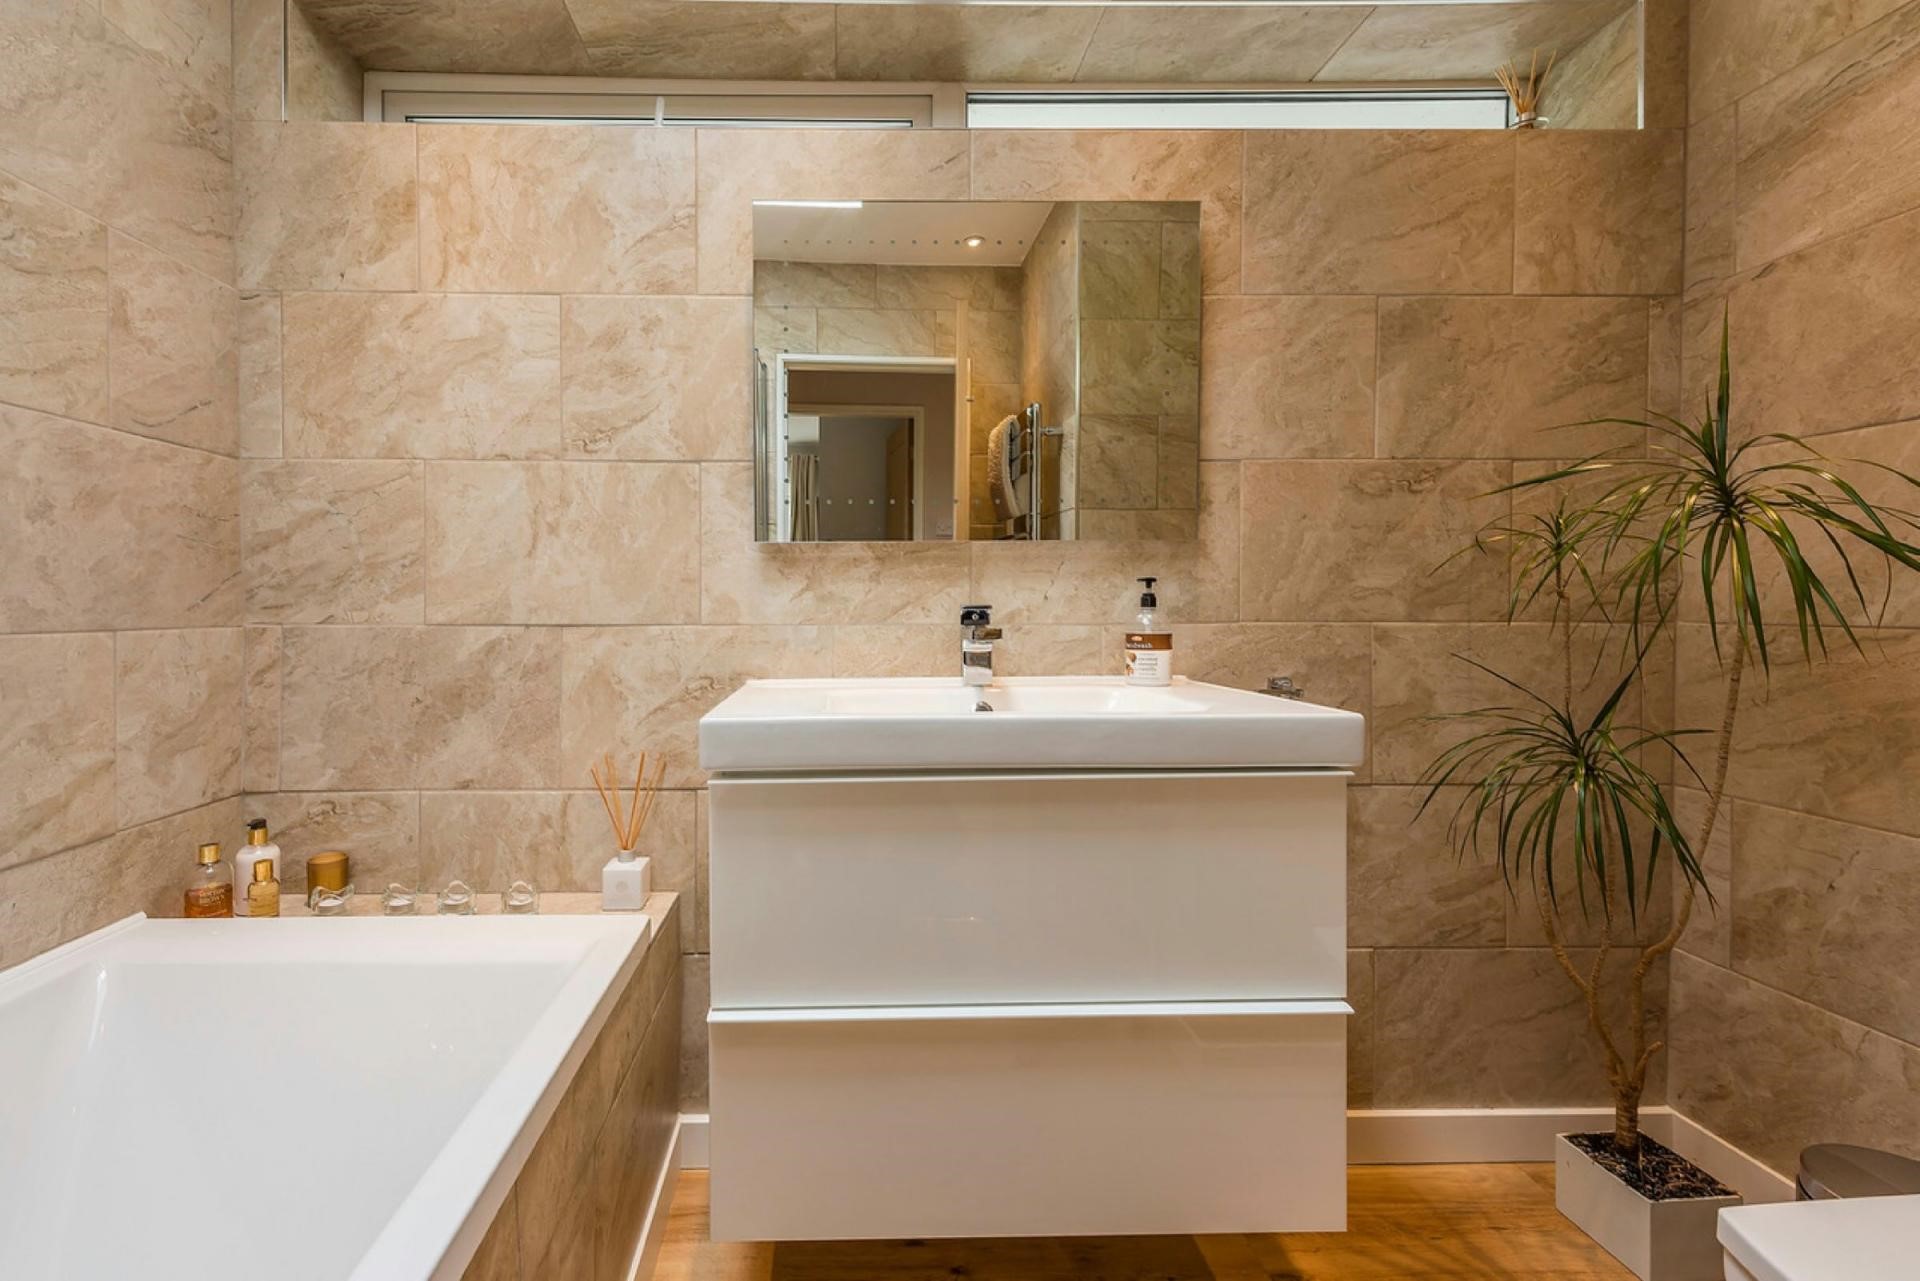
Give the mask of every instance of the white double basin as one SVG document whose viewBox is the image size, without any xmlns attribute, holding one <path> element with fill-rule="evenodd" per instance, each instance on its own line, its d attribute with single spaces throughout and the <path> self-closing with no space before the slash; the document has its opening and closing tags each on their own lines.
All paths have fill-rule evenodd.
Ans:
<svg viewBox="0 0 1920 1281">
<path fill-rule="evenodd" d="M 717 1240 L 1333 1230 L 1345 1225 L 1345 801 L 1346 772 L 1364 757 L 1364 724 L 1357 714 L 1186 681 L 1154 690 L 1101 679 L 1009 680 L 969 689 L 956 680 L 752 681 L 702 721 L 702 759 L 711 779 L 712 1079 L 712 1227 Z"/>
</svg>

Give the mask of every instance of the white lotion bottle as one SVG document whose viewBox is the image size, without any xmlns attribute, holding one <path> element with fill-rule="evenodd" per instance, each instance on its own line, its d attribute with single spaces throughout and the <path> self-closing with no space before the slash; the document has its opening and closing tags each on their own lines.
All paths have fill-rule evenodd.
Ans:
<svg viewBox="0 0 1920 1281">
<path fill-rule="evenodd" d="M 1139 686 L 1166 686 L 1171 683 L 1173 660 L 1173 636 L 1159 616 L 1154 576 L 1137 579 L 1144 587 L 1140 600 L 1140 610 L 1125 638 L 1126 684 Z"/>
<path fill-rule="evenodd" d="M 261 861 L 269 861 L 273 869 L 271 880 L 281 882 L 281 851 L 278 845 L 271 842 L 266 821 L 260 817 L 248 821 L 248 842 L 234 855 L 233 872 L 235 916 L 246 916 L 247 891 L 254 879 L 253 872 L 254 864 Z"/>
</svg>

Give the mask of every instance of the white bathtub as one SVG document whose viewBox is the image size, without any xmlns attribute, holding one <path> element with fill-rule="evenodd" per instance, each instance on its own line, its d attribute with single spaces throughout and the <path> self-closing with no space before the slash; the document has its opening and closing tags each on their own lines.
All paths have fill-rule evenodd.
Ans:
<svg viewBox="0 0 1920 1281">
<path fill-rule="evenodd" d="M 637 916 L 286 919 L 274 922 L 129 919 L 0 974 L 0 1278 L 390 1281 L 459 1278 L 643 952 L 650 918 Z"/>
</svg>

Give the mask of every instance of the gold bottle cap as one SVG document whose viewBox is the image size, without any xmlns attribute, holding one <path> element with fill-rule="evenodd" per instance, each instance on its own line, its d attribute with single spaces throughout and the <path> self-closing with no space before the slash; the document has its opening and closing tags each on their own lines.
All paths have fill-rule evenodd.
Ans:
<svg viewBox="0 0 1920 1281">
<path fill-rule="evenodd" d="M 349 883 L 347 854 L 337 851 L 326 851 L 310 857 L 307 862 L 307 884 L 310 889 L 344 890 Z"/>
<path fill-rule="evenodd" d="M 202 843 L 198 848 L 197 860 L 200 865 L 207 865 L 220 861 L 221 848 L 218 842 Z"/>
<path fill-rule="evenodd" d="M 271 881 L 273 877 L 273 866 L 271 860 L 267 858 L 260 858 L 253 863 L 252 880 L 257 883 Z"/>
<path fill-rule="evenodd" d="M 270 839 L 266 822 L 262 819 L 253 819 L 248 824 L 248 843 L 253 846 L 262 846 L 268 844 Z"/>
</svg>

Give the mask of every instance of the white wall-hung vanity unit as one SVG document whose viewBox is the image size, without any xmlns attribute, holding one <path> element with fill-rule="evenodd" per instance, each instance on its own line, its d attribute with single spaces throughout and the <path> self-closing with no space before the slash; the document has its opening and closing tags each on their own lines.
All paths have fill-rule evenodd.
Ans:
<svg viewBox="0 0 1920 1281">
<path fill-rule="evenodd" d="M 1188 681 L 1147 689 L 1104 678 L 1032 678 L 965 689 L 958 679 L 749 681 L 701 722 L 702 763 L 711 773 L 711 1231 L 720 1240 L 1338 1230 L 1345 1226 L 1345 805 L 1347 774 L 1365 753 L 1359 714 Z"/>
</svg>

